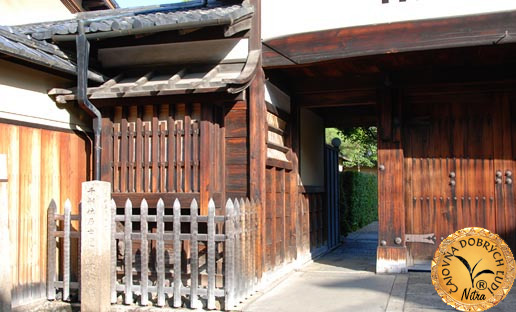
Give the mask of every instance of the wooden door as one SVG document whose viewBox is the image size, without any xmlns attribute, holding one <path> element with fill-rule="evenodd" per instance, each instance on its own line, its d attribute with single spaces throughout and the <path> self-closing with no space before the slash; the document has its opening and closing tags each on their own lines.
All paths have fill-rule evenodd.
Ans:
<svg viewBox="0 0 516 312">
<path fill-rule="evenodd" d="M 500 92 L 470 92 L 442 93 L 435 90 L 431 93 L 409 93 L 405 99 L 403 133 L 404 159 L 404 202 L 406 210 L 406 243 L 409 255 L 409 265 L 428 264 L 440 242 L 450 234 L 459 229 L 472 226 L 483 227 L 510 239 L 514 247 L 513 237 L 515 227 L 513 185 L 506 183 L 514 169 L 514 128 L 512 124 L 510 98 Z M 500 179 L 496 185 L 497 171 Z"/>
<path fill-rule="evenodd" d="M 339 228 L 340 224 L 339 211 L 339 205 L 338 201 L 339 197 L 339 179 L 338 156 L 339 151 L 338 148 L 326 145 L 324 150 L 325 160 L 325 189 L 326 195 L 325 199 L 327 223 L 328 247 L 330 249 L 338 245 L 340 241 L 340 232 Z"/>
</svg>

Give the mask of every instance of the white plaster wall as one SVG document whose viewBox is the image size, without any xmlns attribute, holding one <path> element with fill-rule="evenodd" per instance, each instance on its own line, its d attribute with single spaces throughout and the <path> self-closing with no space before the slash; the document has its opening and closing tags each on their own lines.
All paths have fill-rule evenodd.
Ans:
<svg viewBox="0 0 516 312">
<path fill-rule="evenodd" d="M 73 16 L 63 4 L 60 0 L 0 0 L 0 25 L 16 25 L 49 21 L 73 18 Z"/>
<path fill-rule="evenodd" d="M 406 2 L 399 2 L 399 0 L 392 0 L 387 4 L 382 4 L 382 0 L 320 0 L 316 1 L 300 0 L 262 0 L 262 38 L 266 40 L 291 34 L 346 27 L 401 21 L 465 15 L 511 10 L 516 10 L 516 0 L 406 0 Z"/>
<path fill-rule="evenodd" d="M 276 86 L 269 81 L 265 81 L 265 101 L 279 108 L 288 113 L 292 110 L 290 108 L 291 104 L 290 100 L 290 96 L 288 95 Z"/>
<path fill-rule="evenodd" d="M 25 122 L 54 127 L 69 129 L 74 129 L 78 127 L 84 129 L 89 129 L 90 125 L 89 119 L 75 104 L 71 103 L 58 107 L 54 101 L 47 94 L 48 90 L 57 87 L 68 87 L 73 86 L 74 82 L 49 74 L 20 65 L 0 60 L 0 118 Z"/>
<path fill-rule="evenodd" d="M 300 146 L 301 150 L 300 166 L 301 180 L 303 185 L 310 186 L 324 186 L 324 154 L 325 132 L 323 118 L 307 109 L 300 109 L 300 138 L 301 142 Z"/>
</svg>

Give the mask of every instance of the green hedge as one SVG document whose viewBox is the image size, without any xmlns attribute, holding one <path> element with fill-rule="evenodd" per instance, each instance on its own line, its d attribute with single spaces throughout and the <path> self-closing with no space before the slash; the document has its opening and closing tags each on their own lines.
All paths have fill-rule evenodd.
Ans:
<svg viewBox="0 0 516 312">
<path fill-rule="evenodd" d="M 347 171 L 340 174 L 340 193 L 341 230 L 344 235 L 357 230 L 365 226 L 374 221 L 378 220 L 378 214 L 377 203 L 378 199 L 377 190 L 377 176 L 373 174 L 359 172 Z"/>
</svg>

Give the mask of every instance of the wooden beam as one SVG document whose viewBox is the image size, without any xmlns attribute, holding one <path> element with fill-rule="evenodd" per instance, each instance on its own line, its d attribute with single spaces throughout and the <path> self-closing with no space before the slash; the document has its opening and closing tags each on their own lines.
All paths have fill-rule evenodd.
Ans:
<svg viewBox="0 0 516 312">
<path fill-rule="evenodd" d="M 269 68 L 293 65 L 291 63 L 304 64 L 339 59 L 370 55 L 462 47 L 508 43 L 516 41 L 516 11 L 504 12 L 426 20 L 409 21 L 326 30 L 292 35 L 270 40 L 265 43 L 269 48 L 263 53 L 264 67 Z M 280 51 L 284 57 L 279 57 L 279 53 L 272 53 L 271 50 Z"/>
<path fill-rule="evenodd" d="M 325 127 L 348 128 L 352 127 L 356 127 L 377 126 L 377 117 L 374 113 L 366 115 L 361 115 L 347 114 L 343 113 L 336 115 L 323 115 Z"/>
<path fill-rule="evenodd" d="M 296 102 L 299 106 L 304 108 L 325 107 L 355 106 L 360 105 L 374 105 L 376 102 L 376 90 L 372 89 L 361 89 L 359 90 L 344 90 L 324 92 L 316 92 L 309 94 L 305 94 L 296 97 Z"/>
<path fill-rule="evenodd" d="M 267 158 L 266 165 L 269 167 L 273 167 L 280 168 L 288 170 L 292 170 L 293 167 L 291 162 L 289 162 L 272 158 Z"/>
</svg>

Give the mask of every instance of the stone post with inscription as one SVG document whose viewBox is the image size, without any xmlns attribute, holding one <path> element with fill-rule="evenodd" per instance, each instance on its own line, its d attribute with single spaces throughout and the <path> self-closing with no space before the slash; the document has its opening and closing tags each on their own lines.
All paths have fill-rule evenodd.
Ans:
<svg viewBox="0 0 516 312">
<path fill-rule="evenodd" d="M 11 293 L 12 287 L 11 264 L 11 246 L 9 234 L 8 219 L 9 214 L 8 213 L 9 209 L 8 202 L 8 187 L 7 164 L 7 155 L 3 154 L 0 154 L 0 257 L 1 261 L 0 270 L 0 311 L 8 312 L 11 311 Z"/>
<path fill-rule="evenodd" d="M 111 244 L 110 240 L 111 234 L 111 212 L 110 208 L 111 194 L 111 188 L 110 183 L 101 181 L 90 181 L 82 183 L 81 218 L 81 312 L 102 312 L 110 310 L 110 278 Z"/>
</svg>

